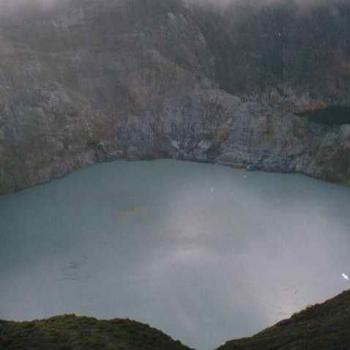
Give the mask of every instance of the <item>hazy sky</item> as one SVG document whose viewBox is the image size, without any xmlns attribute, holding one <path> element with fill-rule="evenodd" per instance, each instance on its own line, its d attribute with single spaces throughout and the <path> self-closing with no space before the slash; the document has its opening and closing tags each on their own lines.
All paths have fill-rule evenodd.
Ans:
<svg viewBox="0 0 350 350">
<path fill-rule="evenodd" d="M 34 5 L 47 6 L 51 6 L 55 3 L 61 3 L 67 0 L 0 0 L 0 5 L 4 8 L 11 8 L 18 6 L 28 5 L 29 4 Z M 209 3 L 218 5 L 234 3 L 243 0 L 183 0 L 184 2 L 201 3 Z M 347 2 L 344 0 L 330 0 L 324 1 L 326 0 L 288 0 L 293 1 L 301 5 L 304 5 L 320 3 L 341 2 Z M 286 0 L 246 0 L 257 4 L 262 3 L 271 3 L 284 1 Z M 120 1 L 118 0 L 98 0 L 102 2 L 105 1 Z M 69 0 L 74 2 L 76 0 Z"/>
<path fill-rule="evenodd" d="M 75 2 L 78 0 L 0 0 L 0 16 L 7 16 L 12 13 L 25 13 L 29 7 L 31 12 L 34 9 L 40 11 L 44 11 L 52 9 L 53 6 L 60 5 L 71 2 Z M 221 9 L 228 5 L 240 2 L 246 3 L 249 2 L 257 6 L 269 3 L 285 2 L 287 0 L 179 0 L 185 3 L 198 5 L 199 4 L 206 5 L 210 4 L 214 8 Z M 347 3 L 347 0 L 288 0 L 289 2 L 293 1 L 298 4 L 301 9 L 306 9 L 318 4 L 323 3 L 327 4 L 334 3 Z M 114 2 L 123 1 L 138 1 L 136 0 L 95 0 L 103 2 L 110 1 Z M 157 0 L 160 2 L 163 0 Z"/>
</svg>

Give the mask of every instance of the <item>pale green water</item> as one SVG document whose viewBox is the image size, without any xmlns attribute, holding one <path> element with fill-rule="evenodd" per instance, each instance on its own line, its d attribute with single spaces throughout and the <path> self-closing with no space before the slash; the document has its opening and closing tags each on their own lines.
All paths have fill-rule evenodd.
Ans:
<svg viewBox="0 0 350 350">
<path fill-rule="evenodd" d="M 211 349 L 229 339 L 249 335 L 286 317 L 308 304 L 320 301 L 350 287 L 350 283 L 341 277 L 342 273 L 350 274 L 350 188 L 328 184 L 297 175 L 286 175 L 246 172 L 218 166 L 171 161 L 119 162 L 98 165 L 75 173 L 63 179 L 0 199 L 0 319 L 30 319 L 65 313 L 74 313 L 106 318 L 127 317 L 149 323 L 189 345 L 202 349 Z"/>
</svg>

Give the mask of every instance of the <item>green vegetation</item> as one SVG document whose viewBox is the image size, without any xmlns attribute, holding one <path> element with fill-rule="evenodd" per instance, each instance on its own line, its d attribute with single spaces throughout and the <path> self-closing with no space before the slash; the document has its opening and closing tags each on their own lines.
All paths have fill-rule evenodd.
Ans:
<svg viewBox="0 0 350 350">
<path fill-rule="evenodd" d="M 118 319 L 112 320 L 98 320 L 86 317 L 78 317 L 74 315 L 67 315 L 44 320 L 38 320 L 30 322 L 14 322 L 0 321 L 0 350 L 7 350 L 135 350 L 183 350 L 190 349 L 159 331 L 148 326 L 134 321 Z M 230 341 L 216 350 L 349 350 L 350 346 L 350 290 L 324 303 L 310 307 L 303 311 L 294 315 L 289 319 L 280 322 L 276 325 L 265 330 L 253 337 Z"/>
<path fill-rule="evenodd" d="M 177 341 L 175 341 L 161 332 L 146 325 L 134 321 L 117 319 L 108 321 L 85 317 L 78 317 L 74 315 L 67 315 L 44 320 L 17 323 L 13 322 L 0 321 L 0 350 L 7 350 L 104 350 L 158 350 L 181 350 L 190 349 Z"/>
<path fill-rule="evenodd" d="M 346 350 L 350 349 L 350 290 L 320 305 L 316 305 L 308 308 L 300 313 L 293 315 L 290 319 L 283 321 L 272 327 L 250 338 L 230 341 L 217 350 Z"/>
<path fill-rule="evenodd" d="M 289 118 L 291 127 L 279 128 L 278 116 L 288 119 L 290 113 L 313 111 L 318 107 L 350 106 L 350 3 L 346 0 L 276 0 L 234 0 L 230 1 L 198 0 L 63 0 L 53 2 L 54 6 L 39 6 L 43 1 L 24 1 L 10 16 L 0 10 L 0 166 L 0 193 L 6 193 L 59 177 L 77 168 L 100 161 L 116 159 L 148 159 L 161 157 L 211 161 L 226 158 L 229 164 L 258 166 L 266 170 L 298 171 L 312 176 L 342 183 L 349 180 L 348 163 L 341 167 L 342 172 L 335 173 L 334 166 L 340 157 L 348 157 L 348 136 L 342 132 L 324 128 L 327 137 L 305 119 Z M 260 131 L 256 121 L 266 107 L 269 111 L 267 117 L 271 123 L 271 129 Z M 329 140 L 330 147 L 338 150 L 334 159 L 325 151 L 322 139 Z M 199 148 L 204 138 L 213 145 L 207 149 Z M 248 139 L 234 136 L 246 132 L 254 136 Z M 170 142 L 179 139 L 180 149 L 174 149 Z M 261 160 L 263 152 L 269 152 L 269 160 Z M 237 147 L 244 147 L 248 152 L 236 152 Z M 296 130 L 308 130 L 297 136 Z M 15 157 L 17 161 L 7 161 Z M 284 149 L 281 157 L 281 144 Z"/>
<path fill-rule="evenodd" d="M 331 106 L 326 108 L 311 112 L 303 113 L 300 115 L 308 118 L 312 121 L 318 123 L 329 125 L 335 125 L 350 124 L 350 107 Z"/>
</svg>

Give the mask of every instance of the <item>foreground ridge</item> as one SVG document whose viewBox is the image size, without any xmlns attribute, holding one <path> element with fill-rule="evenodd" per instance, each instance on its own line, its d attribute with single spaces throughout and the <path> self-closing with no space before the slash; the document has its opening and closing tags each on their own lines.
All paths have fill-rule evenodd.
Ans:
<svg viewBox="0 0 350 350">
<path fill-rule="evenodd" d="M 133 350 L 163 349 L 172 350 L 186 350 L 190 349 L 179 342 L 175 341 L 163 333 L 147 325 L 125 319 L 103 320 L 87 317 L 78 317 L 74 315 L 64 315 L 55 317 L 45 320 L 37 320 L 29 322 L 14 322 L 0 321 L 0 350 L 6 350 L 22 349 L 29 350 L 45 350 L 76 350 L 80 349 L 89 350 L 105 349 L 112 350 L 116 349 Z"/>
<path fill-rule="evenodd" d="M 323 303 L 312 306 L 303 311 L 292 316 L 290 319 L 282 321 L 250 338 L 245 338 L 237 340 L 231 340 L 216 350 L 268 350 L 272 349 L 285 350 L 350 350 L 350 291 L 346 291 L 334 298 Z"/>
<path fill-rule="evenodd" d="M 87 317 L 78 317 L 74 315 L 65 315 L 43 320 L 37 320 L 29 322 L 18 322 L 0 321 L 0 350 L 7 350 L 37 350 L 46 349 L 54 350 L 58 349 L 73 350 L 107 349 L 142 350 L 154 349 L 171 350 L 181 350 L 190 349 L 178 341 L 175 341 L 160 331 L 135 321 L 119 319 L 109 320 L 99 320 Z M 350 350 L 350 290 L 349 290 L 322 304 L 318 304 L 292 316 L 290 319 L 282 321 L 250 338 L 229 341 L 216 350 L 306 350 Z"/>
</svg>

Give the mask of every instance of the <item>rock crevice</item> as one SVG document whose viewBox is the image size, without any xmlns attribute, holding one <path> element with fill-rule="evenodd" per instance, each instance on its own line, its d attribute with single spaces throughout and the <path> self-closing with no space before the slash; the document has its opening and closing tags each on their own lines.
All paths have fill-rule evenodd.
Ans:
<svg viewBox="0 0 350 350">
<path fill-rule="evenodd" d="M 350 179 L 350 126 L 320 123 L 308 114 L 335 107 L 345 110 L 350 103 L 350 40 L 350 5 L 345 1 L 335 0 L 323 5 L 314 4 L 300 10 L 298 2 L 281 0 L 258 5 L 254 2 L 235 1 L 224 9 L 180 0 L 75 0 L 66 0 L 47 8 L 24 5 L 7 16 L 4 10 L 0 18 L 0 193 L 4 194 L 58 177 L 82 166 L 105 160 L 171 158 L 210 162 L 270 171 L 299 172 L 325 180 L 348 183 Z"/>
</svg>

